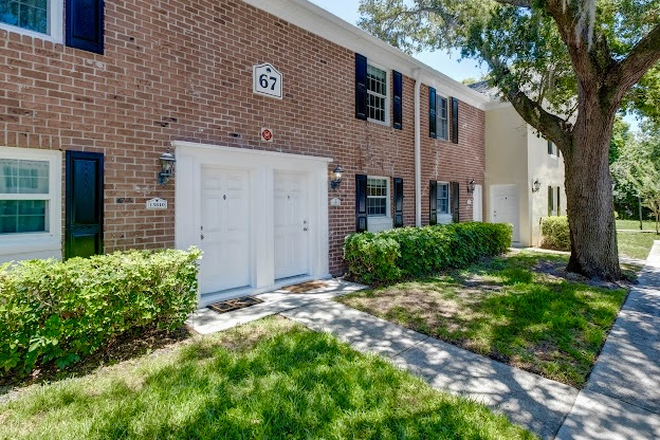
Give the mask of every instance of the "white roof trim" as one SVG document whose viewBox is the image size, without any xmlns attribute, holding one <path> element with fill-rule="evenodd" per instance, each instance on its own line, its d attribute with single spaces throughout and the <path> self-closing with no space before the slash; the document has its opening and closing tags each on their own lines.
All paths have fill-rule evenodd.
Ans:
<svg viewBox="0 0 660 440">
<path fill-rule="evenodd" d="M 390 69 L 396 70 L 411 78 L 419 79 L 424 83 L 439 90 L 444 94 L 450 95 L 484 111 L 491 101 L 488 97 L 475 91 L 373 36 L 350 24 L 320 7 L 306 0 L 241 0 L 244 2 L 345 48 L 361 54 Z"/>
</svg>

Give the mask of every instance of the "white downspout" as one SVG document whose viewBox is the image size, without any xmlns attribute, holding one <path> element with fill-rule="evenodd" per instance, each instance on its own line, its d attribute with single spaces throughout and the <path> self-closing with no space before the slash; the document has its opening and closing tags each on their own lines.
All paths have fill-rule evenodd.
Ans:
<svg viewBox="0 0 660 440">
<path fill-rule="evenodd" d="M 421 227 L 421 211 L 422 207 L 421 196 L 421 127 L 420 102 L 421 82 L 419 72 L 417 70 L 416 77 L 414 97 L 414 150 L 415 182 L 415 223 L 417 227 Z"/>
</svg>

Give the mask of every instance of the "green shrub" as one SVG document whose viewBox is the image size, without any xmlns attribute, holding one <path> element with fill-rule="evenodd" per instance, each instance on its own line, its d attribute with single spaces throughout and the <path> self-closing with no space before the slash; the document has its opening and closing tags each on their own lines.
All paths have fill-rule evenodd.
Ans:
<svg viewBox="0 0 660 440">
<path fill-rule="evenodd" d="M 351 278 L 367 284 L 385 284 L 405 278 L 417 277 L 433 273 L 444 269 L 464 267 L 486 256 L 493 256 L 505 252 L 511 244 L 511 225 L 479 223 L 460 223 L 456 224 L 431 226 L 419 228 L 410 227 L 394 229 L 374 234 L 370 233 L 352 234 L 345 238 L 344 257 L 348 265 L 347 275 Z"/>
<path fill-rule="evenodd" d="M 362 280 L 362 282 L 369 284 L 380 284 L 394 281 L 400 278 L 401 272 L 396 263 L 401 255 L 399 244 L 395 240 L 379 235 L 367 232 L 359 234 L 351 234 L 345 238 L 344 251 L 344 257 L 348 267 L 348 275 L 353 278 Z"/>
<path fill-rule="evenodd" d="M 568 218 L 565 216 L 554 216 L 544 218 L 541 225 L 542 239 L 541 247 L 547 249 L 551 249 L 563 251 L 570 251 L 570 235 L 568 222 Z"/>
<path fill-rule="evenodd" d="M 33 260 L 0 266 L 0 369 L 10 374 L 27 374 L 38 365 L 54 362 L 62 368 L 97 350 L 119 335 L 147 328 L 173 329 L 181 326 L 189 313 L 195 309 L 197 302 L 197 261 L 201 254 L 200 250 L 191 247 L 187 252 L 176 250 L 120 252 L 88 258 L 74 258 L 63 262 L 51 260 Z"/>
</svg>

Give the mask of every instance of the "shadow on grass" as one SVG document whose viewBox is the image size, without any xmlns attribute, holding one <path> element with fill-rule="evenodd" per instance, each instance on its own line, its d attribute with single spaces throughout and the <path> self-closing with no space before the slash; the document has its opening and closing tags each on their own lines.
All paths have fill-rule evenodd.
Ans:
<svg viewBox="0 0 660 440">
<path fill-rule="evenodd" d="M 190 331 L 185 326 L 171 332 L 163 330 L 151 329 L 144 329 L 126 334 L 113 339 L 102 349 L 63 369 L 58 368 L 54 362 L 40 365 L 28 376 L 0 375 L 0 396 L 8 392 L 14 387 L 22 387 L 45 382 L 52 382 L 74 377 L 80 377 L 91 373 L 100 367 L 111 365 L 148 354 L 185 340 L 191 337 Z"/>
<path fill-rule="evenodd" d="M 342 302 L 412 329 L 477 353 L 573 386 L 582 387 L 626 296 L 626 289 L 606 288 L 565 279 L 566 256 L 523 253 L 516 253 L 506 257 L 487 260 L 463 270 L 454 271 L 374 291 L 368 298 L 360 298 L 359 294 Z M 620 287 L 611 283 L 605 287 Z"/>
<path fill-rule="evenodd" d="M 55 397 L 47 408 L 39 404 L 26 402 L 16 410 L 15 419 L 31 420 L 30 432 L 36 436 L 44 432 L 57 436 L 59 431 L 46 431 L 48 424 L 68 413 L 72 419 L 56 427 L 64 434 L 92 438 L 404 438 L 533 438 L 530 434 L 510 425 L 502 415 L 495 415 L 479 404 L 434 391 L 420 381 L 374 357 L 359 354 L 330 336 L 306 331 L 297 326 L 284 331 L 275 325 L 271 336 L 257 342 L 252 346 L 229 351 L 224 344 L 193 343 L 178 353 L 173 361 L 156 368 L 150 367 L 137 386 L 124 383 L 118 379 L 91 394 L 83 386 L 75 392 L 64 393 L 61 388 L 44 390 Z"/>
</svg>

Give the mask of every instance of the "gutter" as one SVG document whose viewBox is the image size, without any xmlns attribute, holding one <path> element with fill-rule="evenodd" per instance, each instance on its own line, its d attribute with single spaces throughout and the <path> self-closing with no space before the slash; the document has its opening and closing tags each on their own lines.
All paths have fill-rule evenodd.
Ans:
<svg viewBox="0 0 660 440">
<path fill-rule="evenodd" d="M 421 113 L 421 97 L 420 99 L 421 86 L 420 71 L 416 69 L 415 74 L 414 111 L 414 148 L 415 200 L 415 224 L 417 227 L 421 227 L 421 211 L 422 207 L 421 200 Z"/>
</svg>

